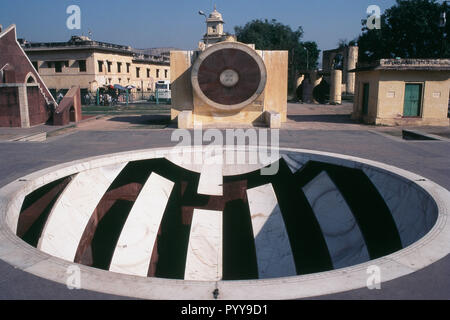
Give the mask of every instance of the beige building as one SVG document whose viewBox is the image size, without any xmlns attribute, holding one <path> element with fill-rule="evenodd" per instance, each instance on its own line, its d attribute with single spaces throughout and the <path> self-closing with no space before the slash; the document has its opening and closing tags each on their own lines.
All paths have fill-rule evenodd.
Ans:
<svg viewBox="0 0 450 320">
<path fill-rule="evenodd" d="M 118 84 L 122 86 L 132 85 L 136 87 L 135 91 L 154 91 L 156 82 L 160 80 L 170 80 L 170 64 L 168 55 L 153 56 L 135 52 L 131 47 L 94 41 L 86 37 L 73 36 L 69 42 L 43 43 L 35 43 L 23 42 L 22 46 L 37 70 L 53 94 L 60 90 L 65 91 L 75 85 L 80 86 L 83 95 L 86 91 L 95 92 L 97 88 L 105 86 Z"/>
<path fill-rule="evenodd" d="M 366 123 L 385 125 L 449 125 L 448 112 L 450 84 L 450 59 L 383 59 L 371 65 L 360 65 L 352 71 L 356 72 L 356 82 L 354 104 L 352 118 L 360 120 Z"/>
</svg>

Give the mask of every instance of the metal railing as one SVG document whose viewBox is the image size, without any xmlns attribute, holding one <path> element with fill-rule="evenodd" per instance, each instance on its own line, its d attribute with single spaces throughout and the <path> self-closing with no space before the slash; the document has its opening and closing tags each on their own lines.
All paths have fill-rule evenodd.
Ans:
<svg viewBox="0 0 450 320">
<path fill-rule="evenodd" d="M 40 49 L 51 48 L 81 48 L 104 49 L 115 50 L 128 53 L 132 55 L 134 60 L 138 62 L 151 62 L 169 65 L 170 61 L 170 57 L 162 55 L 152 55 L 141 53 L 135 51 L 129 46 L 120 45 L 102 42 L 91 40 L 76 40 L 78 41 L 58 42 L 52 42 L 40 43 L 26 42 L 21 45 L 26 50 Z"/>
<path fill-rule="evenodd" d="M 172 100 L 159 98 L 157 93 L 154 91 L 126 92 L 122 91 L 118 92 L 87 92 L 85 91 L 81 93 L 81 97 L 82 105 L 91 106 L 95 105 L 98 106 L 112 106 L 132 104 L 170 104 Z"/>
</svg>

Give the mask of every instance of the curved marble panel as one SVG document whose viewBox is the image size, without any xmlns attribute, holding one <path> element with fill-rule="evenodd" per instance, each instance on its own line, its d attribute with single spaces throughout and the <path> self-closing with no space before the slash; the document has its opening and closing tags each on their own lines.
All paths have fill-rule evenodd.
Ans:
<svg viewBox="0 0 450 320">
<path fill-rule="evenodd" d="M 396 224 L 401 240 L 403 248 L 408 246 L 424 236 L 433 226 L 437 218 L 437 211 L 433 200 L 427 195 L 411 183 L 388 174 L 383 173 L 375 169 L 364 167 L 363 170 L 375 186 L 389 208 Z"/>
<path fill-rule="evenodd" d="M 283 154 L 281 157 L 283 158 L 288 166 L 292 173 L 295 173 L 305 165 L 308 161 L 308 160 L 304 155 L 288 154 Z"/>
<path fill-rule="evenodd" d="M 223 231 L 222 212 L 220 211 L 194 209 L 190 235 L 186 260 L 185 274 L 184 279 L 189 280 L 214 281 L 221 280 L 222 276 Z"/>
<path fill-rule="evenodd" d="M 349 266 L 369 261 L 370 257 L 363 237 L 359 227 L 350 209 L 337 188 L 326 172 L 322 172 L 306 185 L 303 190 L 314 212 L 326 241 L 333 265 L 335 269 Z"/>
<path fill-rule="evenodd" d="M 55 256 L 66 260 L 73 261 L 82 235 L 92 214 L 100 200 L 108 188 L 127 163 L 126 162 L 83 171 L 76 175 L 63 192 L 55 204 L 49 216 L 38 244 L 38 249 Z"/>
<path fill-rule="evenodd" d="M 267 184 L 247 190 L 247 194 L 250 211 L 256 251 L 259 278 L 262 279 L 297 275 L 296 268 L 287 232 L 278 202 L 275 193 L 271 184 Z"/>
<path fill-rule="evenodd" d="M 147 181 L 144 185 L 129 214 L 121 233 L 113 255 L 109 270 L 115 272 L 134 275 L 147 276 L 149 266 L 153 250 L 163 215 L 174 184 L 175 183 L 155 173 L 152 173 Z"/>
<path fill-rule="evenodd" d="M 222 155 L 206 159 L 206 163 L 203 165 L 200 176 L 199 180 L 198 189 L 198 194 L 218 196 L 223 196 L 223 176 L 222 172 L 223 168 L 223 159 Z"/>
<path fill-rule="evenodd" d="M 190 171 L 201 173 L 203 168 L 204 163 L 208 158 L 223 157 L 223 161 L 222 172 L 223 176 L 230 176 L 239 175 L 258 170 L 278 160 L 273 158 L 265 154 L 268 152 L 249 150 L 236 150 L 232 148 L 228 148 L 222 151 L 211 147 L 209 154 L 203 153 L 195 149 L 191 150 L 188 148 L 175 148 L 173 149 L 165 155 L 166 159 L 175 164 Z M 261 154 L 266 155 L 262 158 Z M 207 150 L 208 146 L 203 148 Z"/>
</svg>

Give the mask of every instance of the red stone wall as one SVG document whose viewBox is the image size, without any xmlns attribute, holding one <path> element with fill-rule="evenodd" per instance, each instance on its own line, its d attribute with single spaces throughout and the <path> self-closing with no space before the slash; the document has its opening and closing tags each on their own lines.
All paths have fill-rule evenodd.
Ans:
<svg viewBox="0 0 450 320">
<path fill-rule="evenodd" d="M 68 125 L 70 122 L 70 111 L 68 108 L 67 111 L 59 113 L 58 114 L 54 113 L 53 118 L 53 125 L 60 126 Z"/>
<path fill-rule="evenodd" d="M 18 88 L 14 87 L 0 87 L 0 127 L 20 127 L 21 125 L 20 113 L 18 93 Z"/>
<path fill-rule="evenodd" d="M 3 68 L 5 76 L 5 82 L 10 84 L 13 83 L 25 84 L 29 75 L 32 74 L 39 85 L 48 101 L 54 101 L 53 97 L 39 77 L 37 72 L 16 40 L 16 30 L 13 26 L 0 35 L 0 68 Z M 9 127 L 21 127 L 18 93 L 18 88 L 0 88 L 0 127 L 4 126 Z M 27 87 L 30 124 L 32 126 L 45 123 L 50 118 L 51 114 L 50 110 L 44 97 L 38 87 Z"/>
<path fill-rule="evenodd" d="M 51 114 L 49 110 L 46 106 L 46 102 L 39 89 L 37 86 L 28 86 L 27 91 L 29 111 L 30 126 L 32 126 L 44 123 L 49 119 Z"/>
</svg>

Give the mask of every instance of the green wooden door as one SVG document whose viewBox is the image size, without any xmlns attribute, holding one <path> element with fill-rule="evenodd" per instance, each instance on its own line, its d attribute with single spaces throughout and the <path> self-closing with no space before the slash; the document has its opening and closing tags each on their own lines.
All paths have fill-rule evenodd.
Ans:
<svg viewBox="0 0 450 320">
<path fill-rule="evenodd" d="M 403 116 L 409 116 L 413 117 L 416 116 L 420 116 L 420 109 L 422 97 L 422 84 L 406 84 L 405 87 L 404 110 Z"/>
<path fill-rule="evenodd" d="M 369 88 L 369 83 L 365 83 L 363 86 L 363 100 L 362 111 L 363 115 L 367 115 L 368 113 L 369 96 L 369 92 L 370 86 Z"/>
</svg>

